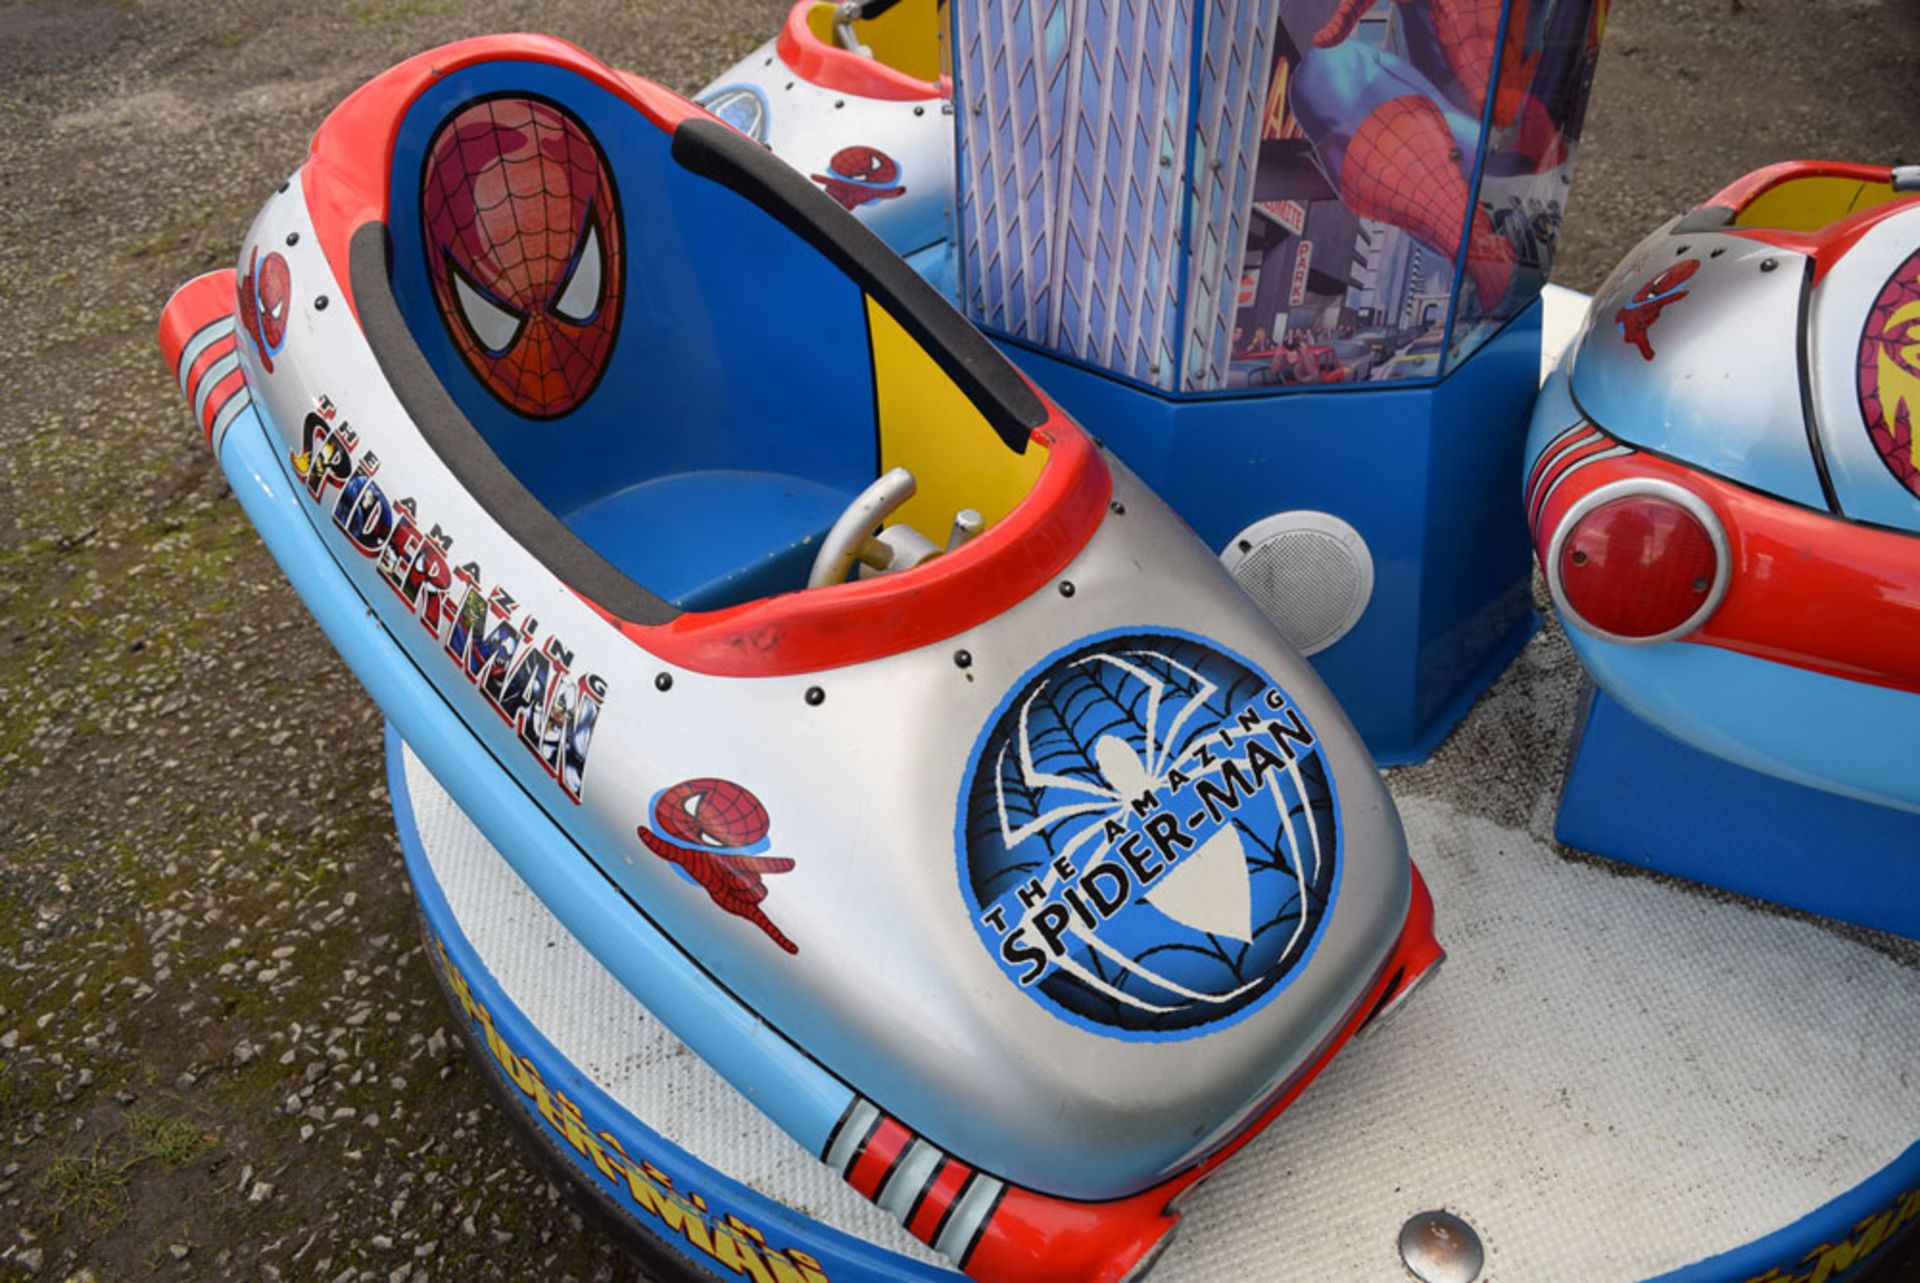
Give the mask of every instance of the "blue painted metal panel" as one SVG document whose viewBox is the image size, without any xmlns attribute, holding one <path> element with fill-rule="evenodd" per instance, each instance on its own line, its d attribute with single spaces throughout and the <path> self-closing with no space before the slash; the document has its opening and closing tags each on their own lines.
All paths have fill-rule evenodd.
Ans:
<svg viewBox="0 0 1920 1283">
<path fill-rule="evenodd" d="M 1555 836 L 1582 850 L 1829 917 L 1920 938 L 1920 813 L 1877 805 L 1762 774 L 1682 742 L 1643 721 L 1603 691 L 1595 691 L 1587 708 L 1561 800 Z M 1734 675 L 1731 683 L 1749 703 L 1793 714 L 1770 698 L 1755 698 L 1761 688 Z"/>
<path fill-rule="evenodd" d="M 1777 778 L 1882 805 L 1920 810 L 1920 695 L 1847 680 L 1706 645 L 1681 642 L 1652 646 L 1627 646 L 1602 641 L 1571 628 L 1567 639 L 1591 675 L 1632 713 L 1675 738 L 1713 755 Z"/>
</svg>

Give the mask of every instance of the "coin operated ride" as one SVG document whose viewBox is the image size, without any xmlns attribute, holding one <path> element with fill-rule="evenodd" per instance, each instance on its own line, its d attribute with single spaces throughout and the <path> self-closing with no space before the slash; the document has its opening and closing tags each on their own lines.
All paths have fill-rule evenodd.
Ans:
<svg viewBox="0 0 1920 1283">
<path fill-rule="evenodd" d="M 1709 1283 L 1859 1278 L 1920 1223 L 1920 1088 L 1909 1073 L 1920 999 L 1899 948 L 1755 905 L 1571 861 L 1518 820 L 1554 783 L 1551 754 L 1489 760 L 1484 728 L 1450 747 L 1397 807 L 1461 950 L 1382 1036 L 1351 1040 L 1273 1124 L 1212 1149 L 1186 1189 L 1087 1201 L 1036 1196 L 833 1069 L 827 1040 L 807 1047 L 745 1003 L 745 989 L 842 950 L 884 950 L 860 1005 L 863 1036 L 953 1059 L 981 1044 L 980 1010 L 921 997 L 924 956 L 976 967 L 982 990 L 1019 985 L 988 933 L 1020 919 L 1018 878 L 1043 807 L 1065 847 L 1087 815 L 1146 825 L 1173 787 L 1165 746 L 1196 726 L 1212 759 L 1243 738 L 1278 720 L 1314 793 L 1292 722 L 1245 673 L 1268 664 L 1251 617 L 1205 641 L 1115 605 L 1094 553 L 1153 500 L 1115 465 L 1097 533 L 1024 602 L 922 649 L 745 679 L 658 651 L 721 621 L 685 609 L 657 633 L 620 618 L 582 584 L 617 587 L 525 526 L 555 499 L 499 503 L 488 459 L 546 486 L 618 489 L 618 450 L 573 453 L 592 414 L 498 410 L 614 396 L 629 436 L 663 452 L 662 409 L 691 410 L 705 451 L 732 449 L 726 394 L 764 412 L 782 390 L 754 370 L 727 383 L 679 380 L 690 355 L 749 362 L 865 303 L 870 347 L 834 342 L 835 366 L 787 369 L 803 397 L 772 405 L 789 449 L 826 440 L 864 379 L 878 419 L 896 405 L 898 362 L 945 398 L 929 417 L 987 442 L 996 398 L 965 372 L 1000 368 L 954 333 L 894 333 L 926 314 L 864 254 L 823 248 L 759 197 L 680 166 L 685 123 L 636 189 L 636 98 L 669 120 L 686 106 L 554 43 L 520 37 L 439 51 L 342 106 L 304 168 L 249 236 L 239 269 L 194 282 L 169 307 L 161 342 L 246 511 L 341 653 L 391 716 L 389 774 L 397 827 L 454 1020 L 511 1117 L 662 1273 L 724 1280 L 948 1279 L 1050 1277 L 1241 1279 L 1284 1267 L 1304 1278 L 1462 1277 L 1491 1263 L 1506 1277 Z M 807 467 L 774 482 L 664 453 L 673 482 L 583 535 L 691 599 L 747 594 L 719 655 L 755 660 L 790 643 L 859 645 L 916 617 L 901 598 L 843 632 L 770 610 L 756 583 L 839 608 L 933 578 L 902 573 L 803 591 L 821 541 L 776 537 L 809 496 Z M 1125 957 L 1166 942 L 1177 911 L 1226 942 L 1251 927 L 1217 857 L 1170 883 L 1147 830 L 1155 891 L 1096 935 Z M 986 530 L 917 569 L 952 568 L 1012 526 L 1060 459 L 1099 460 L 1042 399 L 1051 438 L 1040 480 L 998 518 L 978 504 L 992 482 L 944 491 L 907 556 L 925 559 L 948 509 L 976 508 Z M 948 872 L 888 906 L 895 921 L 833 916 L 815 894 L 873 903 L 923 873 L 928 849 L 899 800 L 930 796 L 952 830 L 933 851 Z M 1173 589 L 1169 612 L 1218 571 L 1181 536 L 1156 534 L 1130 597 Z M 1045 972 L 1023 998 L 1075 1036 L 1136 1018 Z M 1572 667 L 1543 650 L 1475 718 L 1559 708 Z M 811 513 L 820 522 L 897 461 L 925 488 L 942 469 L 900 453 L 899 421 Z M 504 195 L 515 225 L 562 229 L 511 273 L 484 251 Z M 501 434 L 442 456 L 423 389 L 439 386 L 464 420 Z M 472 181 L 506 150 L 502 133 L 543 142 L 540 183 Z M 1092 605 L 1115 616 L 1072 626 L 1055 663 L 1011 624 Z M 411 312 L 354 282 L 353 230 L 384 223 L 392 249 L 360 260 Z M 1160 949 L 1150 966 L 1195 993 L 1218 950 Z M 607 794 L 626 798 L 601 865 L 576 841 Z M 718 228 L 746 249 L 739 276 L 712 290 L 709 253 Z M 1032 1105 L 1022 1083 L 989 1076 L 977 1085 L 987 1116 Z M 826 828 L 898 838 L 850 868 Z M 1236 783 L 1247 829 L 1268 843 L 1287 823 Z M 459 121 L 426 202 L 427 142 L 465 107 L 487 114 Z M 673 196 L 609 223 L 600 173 L 615 193 Z M 772 258 L 797 273 L 812 302 L 768 287 L 754 268 Z M 703 332 L 652 366 L 625 342 Z M 750 497 L 652 511 L 681 485 Z M 1095 915 L 1127 863 L 1072 890 Z M 952 739 L 905 739 L 923 699 Z M 641 357 L 644 394 L 592 356 Z M 700 538 L 664 540 L 645 517 L 695 521 Z M 567 120 L 622 141 L 604 153 L 581 150 Z M 1239 1031 L 1298 989 L 1250 995 Z M 1095 778 L 1145 800 L 1146 815 L 1085 789 Z M 931 900 L 979 914 L 923 931 Z M 711 943 L 726 976 L 691 961 L 694 938 Z M 633 249 L 635 218 L 676 249 Z M 897 551 L 859 542 L 851 560 L 892 563 Z M 1191 1054 L 1213 1035 L 1145 1044 Z M 574 76 L 613 97 L 604 118 Z M 1325 728 L 1303 684 L 1291 705 Z M 1196 706 L 1197 674 L 1226 695 Z M 757 300 L 745 322 L 716 301 Z M 1243 833 L 1249 864 L 1278 867 Z M 1244 903 L 1275 905 L 1270 877 Z M 1554 334 L 1568 298 L 1549 289 Z"/>
<path fill-rule="evenodd" d="M 351 95 L 318 130 L 305 163 L 253 222 L 238 265 L 182 286 L 161 319 L 161 347 L 246 512 L 325 632 L 390 720 L 397 813 L 434 963 L 470 1039 L 533 1132 L 671 1263 L 767 1279 L 946 1277 L 1109 1281 L 1139 1277 L 1165 1247 L 1184 1197 L 1287 1107 L 1352 1035 L 1394 1009 L 1439 960 L 1428 897 L 1381 779 L 1338 704 L 1177 518 L 829 196 L 696 105 L 554 39 L 500 36 L 454 44 L 405 62 Z M 609 1092 L 643 1035 L 679 1048 L 673 1082 L 759 1108 L 746 1133 L 812 1172 L 789 1202 L 732 1176 L 708 1148 L 663 1134 Z M 863 1199 L 867 1238 L 804 1213 Z M 876 1217 L 912 1245 L 874 1246 Z"/>
<path fill-rule="evenodd" d="M 862 42 L 857 15 L 894 12 L 881 5 L 797 4 L 780 35 L 701 91 L 716 108 L 750 103 L 739 122 L 801 172 L 829 185 L 820 156 L 868 144 L 890 102 L 858 90 L 861 68 L 888 85 L 906 59 L 947 71 L 942 167 L 913 162 L 907 197 L 948 204 L 948 235 L 929 245 L 925 227 L 898 235 L 883 201 L 856 211 L 1070 412 L 1089 424 L 1199 533 L 1335 692 L 1383 766 L 1426 759 L 1533 633 L 1528 543 L 1503 480 L 1517 468 L 1538 377 L 1540 306 L 1599 45 L 1605 4 L 1286 0 L 1159 10 L 1091 5 L 1046 11 L 979 0 L 952 0 L 946 21 L 896 27 L 902 40 Z M 820 111 L 799 68 L 834 66 L 833 110 Z"/>
<path fill-rule="evenodd" d="M 1753 172 L 1652 234 L 1611 274 L 1542 394 L 1528 441 L 1527 511 L 1540 565 L 1571 644 L 1596 683 L 1559 811 L 1558 836 L 1573 846 L 1878 929 L 1920 937 L 1920 565 L 1920 169 L 1794 161 Z"/>
</svg>

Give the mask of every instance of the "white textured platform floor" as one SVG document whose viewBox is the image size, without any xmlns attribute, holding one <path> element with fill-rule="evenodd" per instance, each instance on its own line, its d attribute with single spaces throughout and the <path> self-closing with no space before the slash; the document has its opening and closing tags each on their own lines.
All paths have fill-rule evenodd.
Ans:
<svg viewBox="0 0 1920 1283">
<path fill-rule="evenodd" d="M 1349 1048 L 1281 1119 L 1188 1202 L 1179 1240 L 1153 1277 L 1175 1283 L 1264 1277 L 1341 1281 L 1403 1278 L 1394 1243 L 1406 1217 L 1433 1206 L 1456 1210 L 1481 1230 L 1489 1249 L 1488 1281 L 1639 1281 L 1744 1244 L 1794 1221 L 1878 1171 L 1920 1137 L 1920 947 L 1836 927 L 1558 850 L 1548 837 L 1581 671 L 1551 628 L 1534 641 L 1431 763 L 1389 776 L 1435 902 L 1450 961 L 1387 1025 Z M 424 848 L 456 915 L 496 979 L 562 1052 L 657 1131 L 762 1191 L 886 1247 L 930 1261 L 927 1250 L 776 1129 L 643 1010 L 562 928 L 410 754 L 406 771 Z"/>
</svg>

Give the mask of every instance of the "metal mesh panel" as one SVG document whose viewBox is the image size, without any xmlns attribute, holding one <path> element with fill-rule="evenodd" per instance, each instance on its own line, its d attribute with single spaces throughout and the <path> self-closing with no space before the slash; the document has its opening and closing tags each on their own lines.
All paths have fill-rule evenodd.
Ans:
<svg viewBox="0 0 1920 1283">
<path fill-rule="evenodd" d="M 1310 655 L 1335 643 L 1354 626 L 1370 601 L 1373 579 L 1372 560 L 1360 535 L 1349 524 L 1322 512 L 1277 513 L 1247 528 L 1231 543 L 1223 560 L 1242 586 L 1299 652 Z"/>
</svg>

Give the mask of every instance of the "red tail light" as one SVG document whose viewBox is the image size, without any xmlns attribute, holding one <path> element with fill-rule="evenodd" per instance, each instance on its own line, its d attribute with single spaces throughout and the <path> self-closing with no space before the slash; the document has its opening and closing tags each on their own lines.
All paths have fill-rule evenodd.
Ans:
<svg viewBox="0 0 1920 1283">
<path fill-rule="evenodd" d="M 1647 644 L 1675 639 L 1695 630 L 1714 612 L 1725 593 L 1729 571 L 1728 543 L 1718 518 L 1704 500 L 1675 484 L 1648 479 L 1630 479 L 1601 486 L 1572 505 L 1554 533 L 1544 565 L 1553 599 L 1568 620 L 1590 634 L 1615 642 Z"/>
</svg>

